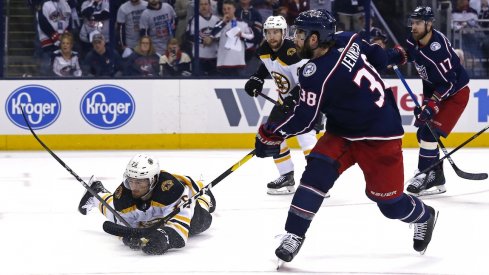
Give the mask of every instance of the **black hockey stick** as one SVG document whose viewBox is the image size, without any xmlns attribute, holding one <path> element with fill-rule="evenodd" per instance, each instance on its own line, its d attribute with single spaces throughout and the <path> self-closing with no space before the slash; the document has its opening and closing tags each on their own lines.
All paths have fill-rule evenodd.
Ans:
<svg viewBox="0 0 489 275">
<path fill-rule="evenodd" d="M 446 158 L 454 170 L 459 177 L 470 180 L 483 180 L 488 178 L 488 173 L 471 173 L 460 170 L 448 154 L 448 152 L 446 148 L 438 136 L 431 127 L 427 121 L 426 125 L 433 136 L 436 140 L 443 153 L 444 153 Z M 407 90 L 417 107 L 421 107 L 414 94 L 405 80 L 402 74 L 398 69 L 397 65 L 394 65 L 393 68 L 395 72 Z"/>
<path fill-rule="evenodd" d="M 489 125 L 488 125 L 471 137 L 458 146 L 449 153 L 430 166 L 416 174 L 414 177 L 416 177 L 419 175 L 427 172 L 436 166 L 440 164 L 443 160 L 447 158 L 451 155 L 457 151 L 476 138 L 484 132 L 489 129 Z M 487 174 L 486 175 L 485 173 L 486 177 L 487 179 Z M 484 176 L 484 173 L 482 173 L 483 174 Z"/>
<path fill-rule="evenodd" d="M 277 101 L 262 93 L 262 92 L 258 92 L 256 93 L 272 103 L 277 106 L 281 106 L 283 104 L 281 104 Z"/>
<path fill-rule="evenodd" d="M 110 221 L 105 221 L 103 225 L 103 230 L 107 233 L 113 235 L 122 237 L 141 238 L 147 235 L 150 231 L 154 230 L 167 222 L 181 211 L 181 209 L 190 206 L 199 196 L 203 195 L 206 191 L 211 189 L 221 181 L 240 167 L 249 160 L 255 155 L 255 150 L 253 150 L 245 156 L 240 160 L 208 184 L 201 189 L 194 195 L 186 201 L 182 201 L 173 211 L 166 216 L 160 219 L 157 219 L 157 222 L 148 228 L 131 228 L 116 224 Z"/>
<path fill-rule="evenodd" d="M 21 108 L 23 117 L 25 121 L 27 126 L 32 134 L 35 138 L 48 153 L 57 160 L 59 164 L 60 164 L 72 175 L 82 184 L 85 189 L 96 198 L 121 222 L 128 227 L 130 227 L 129 223 L 122 218 L 106 201 L 99 196 L 97 192 L 90 188 L 90 186 L 85 183 L 83 179 L 82 179 L 69 167 L 51 150 L 45 145 L 33 130 L 26 116 L 23 108 Z"/>
</svg>

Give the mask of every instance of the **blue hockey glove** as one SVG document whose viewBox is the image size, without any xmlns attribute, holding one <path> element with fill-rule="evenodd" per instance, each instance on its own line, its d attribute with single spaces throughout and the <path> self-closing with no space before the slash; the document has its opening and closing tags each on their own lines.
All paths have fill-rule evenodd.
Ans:
<svg viewBox="0 0 489 275">
<path fill-rule="evenodd" d="M 284 140 L 284 138 L 280 136 L 274 134 L 270 131 L 266 129 L 266 124 L 262 124 L 260 127 L 255 139 L 255 144 L 256 156 L 262 158 L 274 156 L 280 154 L 280 145 Z"/>
<path fill-rule="evenodd" d="M 439 112 L 439 102 L 433 98 L 429 98 L 431 99 L 424 100 L 423 105 L 420 107 L 415 107 L 414 112 L 416 118 L 420 121 L 424 123 L 424 122 L 431 121 L 435 115 Z"/>
<path fill-rule="evenodd" d="M 142 251 L 150 255 L 161 255 L 165 253 L 170 247 L 169 240 L 169 238 L 166 232 L 161 228 L 157 228 L 159 229 L 153 230 L 146 236 L 143 239 Z"/>
<path fill-rule="evenodd" d="M 253 97 L 257 97 L 258 96 L 258 92 L 261 92 L 263 88 L 264 82 L 264 80 L 254 75 L 253 74 L 247 82 L 246 81 L 245 87 L 244 87 L 247 94 Z"/>
</svg>

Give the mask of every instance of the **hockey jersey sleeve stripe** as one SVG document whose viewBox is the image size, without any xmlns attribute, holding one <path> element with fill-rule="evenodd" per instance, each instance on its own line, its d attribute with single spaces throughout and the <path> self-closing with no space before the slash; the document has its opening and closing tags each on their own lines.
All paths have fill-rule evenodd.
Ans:
<svg viewBox="0 0 489 275">
<path fill-rule="evenodd" d="M 273 161 L 277 164 L 278 164 L 291 159 L 291 157 L 289 153 L 287 156 L 280 158 L 273 159 L 275 160 Z"/>
<path fill-rule="evenodd" d="M 281 65 L 284 67 L 288 67 L 288 64 L 287 64 L 279 58 L 277 57 L 276 61 Z"/>
<path fill-rule="evenodd" d="M 113 201 L 113 195 L 111 194 L 104 194 L 102 197 L 103 200 L 109 204 Z M 101 213 L 105 216 L 106 214 L 106 206 L 99 202 L 99 209 Z"/>
<path fill-rule="evenodd" d="M 184 238 L 184 240 L 187 240 L 190 226 L 185 224 L 181 224 L 177 222 L 168 221 L 167 226 L 168 226 L 176 230 L 176 232 Z"/>
<path fill-rule="evenodd" d="M 163 204 L 155 201 L 151 201 L 151 206 L 156 207 L 163 208 L 167 206 Z"/>
<path fill-rule="evenodd" d="M 311 153 L 312 149 L 307 149 L 309 150 L 304 150 L 303 153 L 306 157 L 307 156 Z"/>
<path fill-rule="evenodd" d="M 133 205 L 133 206 L 123 209 L 119 212 L 122 212 L 124 214 L 130 213 L 131 212 L 137 210 L 136 205 Z"/>
<path fill-rule="evenodd" d="M 258 57 L 262 60 L 269 59 L 271 58 L 271 55 L 269 54 L 263 54 L 265 55 L 261 55 Z"/>
</svg>

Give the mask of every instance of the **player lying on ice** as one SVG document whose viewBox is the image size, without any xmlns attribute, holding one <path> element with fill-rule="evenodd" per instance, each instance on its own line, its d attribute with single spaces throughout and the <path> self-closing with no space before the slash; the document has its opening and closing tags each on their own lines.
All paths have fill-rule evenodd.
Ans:
<svg viewBox="0 0 489 275">
<path fill-rule="evenodd" d="M 114 193 L 110 193 L 99 181 L 94 180 L 89 182 L 89 186 L 116 211 L 133 228 L 146 228 L 153 225 L 172 212 L 182 201 L 184 202 L 197 193 L 203 186 L 203 182 L 195 181 L 190 177 L 169 173 L 160 169 L 158 160 L 145 154 L 137 154 L 129 162 L 124 173 L 124 180 Z M 212 222 L 211 214 L 215 209 L 215 200 L 209 189 L 204 194 L 200 196 L 187 207 L 182 208 L 180 212 L 156 230 L 148 230 L 146 235 L 141 238 L 137 237 L 121 236 L 123 243 L 133 249 L 140 249 L 147 254 L 156 255 L 161 255 L 171 248 L 180 248 L 184 247 L 189 236 L 201 233 L 209 228 Z M 121 223 L 110 211 L 91 194 L 87 190 L 81 199 L 78 210 L 85 216 L 91 209 L 97 207 L 108 220 L 117 223 Z"/>
</svg>

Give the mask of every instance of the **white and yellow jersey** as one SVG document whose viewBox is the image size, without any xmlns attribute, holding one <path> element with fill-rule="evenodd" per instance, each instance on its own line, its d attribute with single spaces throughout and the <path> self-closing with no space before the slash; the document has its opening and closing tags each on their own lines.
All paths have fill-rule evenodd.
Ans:
<svg viewBox="0 0 489 275">
<path fill-rule="evenodd" d="M 136 199 L 132 197 L 131 191 L 122 184 L 115 190 L 114 194 L 107 193 L 99 195 L 114 208 L 133 228 L 144 227 L 148 227 L 169 214 L 183 201 L 187 200 L 198 192 L 203 187 L 203 183 L 199 181 L 195 182 L 190 177 L 175 174 L 171 174 L 161 170 L 157 185 L 153 190 L 151 196 L 148 200 Z M 190 223 L 194 213 L 195 201 L 187 207 L 182 208 L 180 212 L 166 223 L 164 227 L 169 227 L 175 230 L 182 238 L 186 243 L 189 235 Z M 99 203 L 99 209 L 110 221 L 115 221 L 115 218 L 111 212 L 107 211 L 106 207 Z"/>
<path fill-rule="evenodd" d="M 299 58 L 294 44 L 291 40 L 285 39 L 281 47 L 277 52 L 273 51 L 267 42 L 265 40 L 264 42 L 257 51 L 259 57 L 272 77 L 277 87 L 280 92 L 280 96 L 282 99 L 288 96 L 290 91 L 298 84 L 298 69 L 305 64 L 308 60 Z"/>
</svg>

